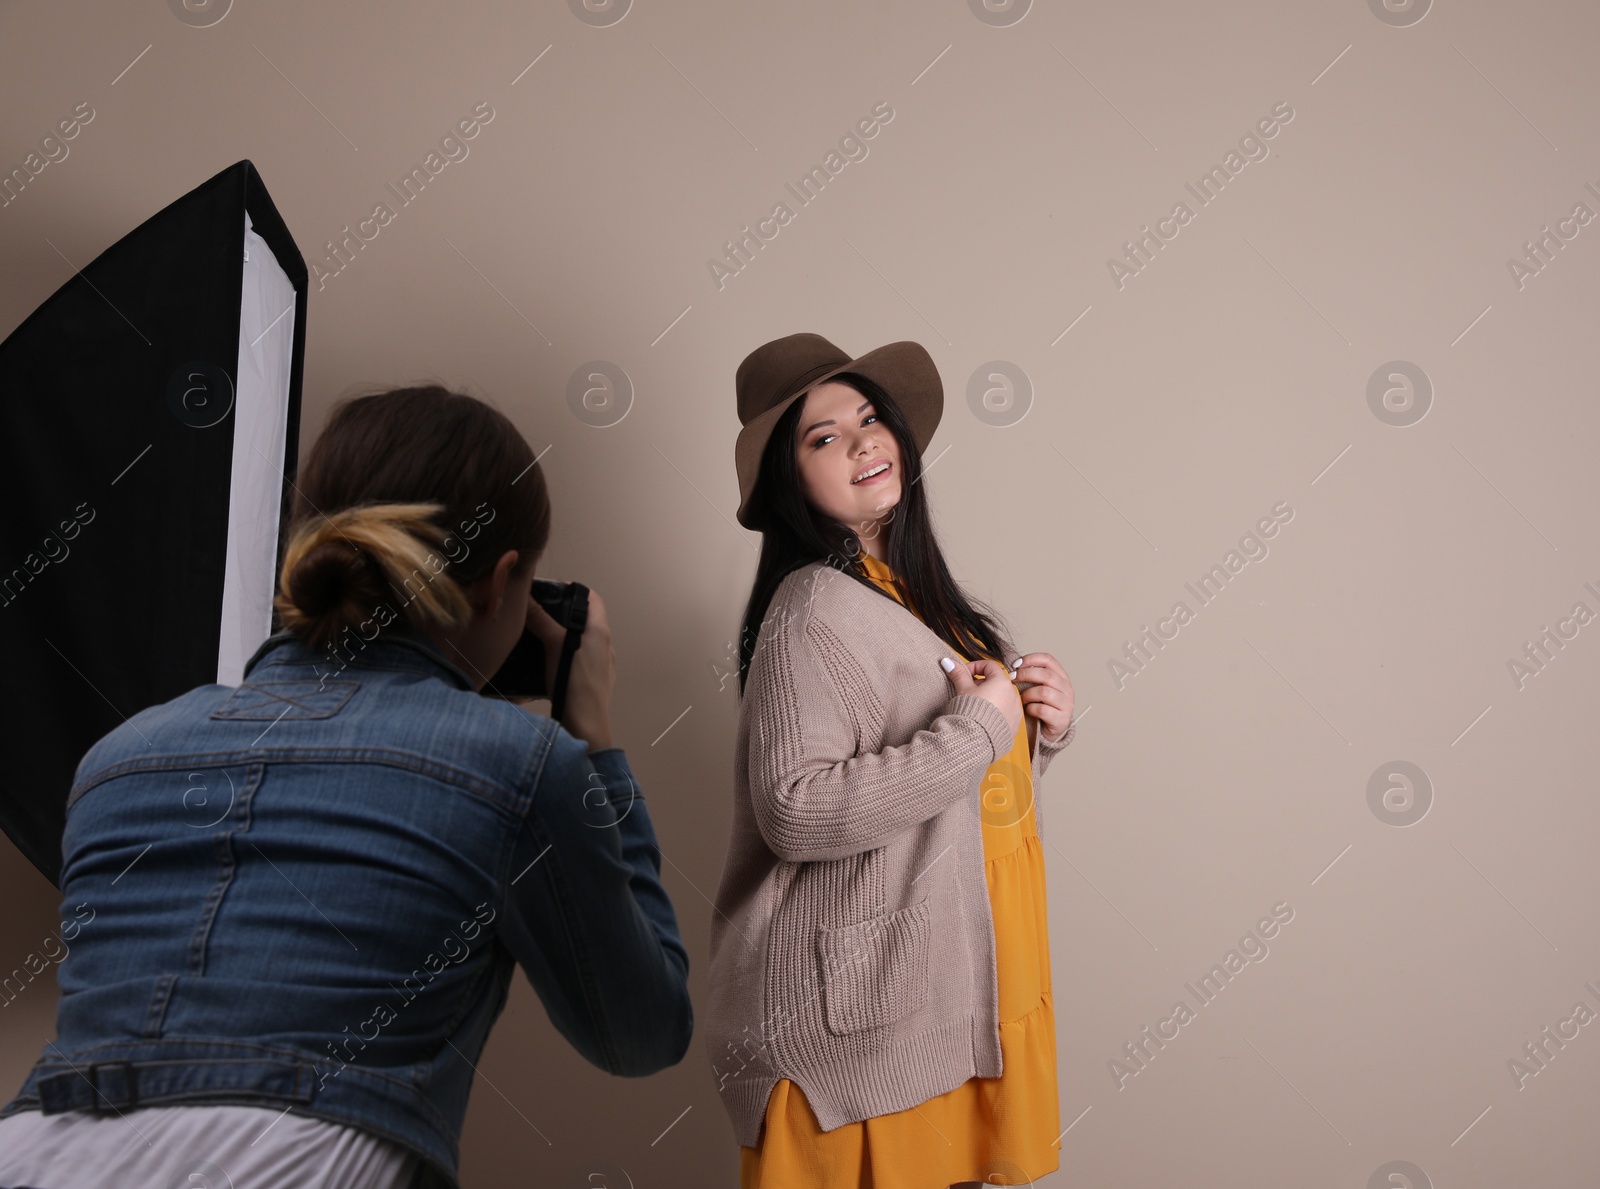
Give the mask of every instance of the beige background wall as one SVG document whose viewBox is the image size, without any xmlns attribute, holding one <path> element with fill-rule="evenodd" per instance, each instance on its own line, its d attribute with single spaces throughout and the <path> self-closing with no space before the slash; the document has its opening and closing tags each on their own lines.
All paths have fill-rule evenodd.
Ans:
<svg viewBox="0 0 1600 1189">
<path fill-rule="evenodd" d="M 1397 1160 L 1414 1186 L 1589 1185 L 1600 1150 L 1592 1125 L 1600 1056 L 1600 946 L 1594 919 L 1600 584 L 1594 385 L 1600 225 L 1560 221 L 1600 212 L 1596 8 L 1579 2 L 1246 4 L 1020 5 L 632 2 L 580 19 L 583 5 L 212 3 L 139 4 L 0 5 L 0 164 L 9 170 L 82 101 L 95 117 L 0 215 L 0 333 L 146 216 L 238 158 L 252 158 L 310 263 L 334 271 L 325 249 L 481 102 L 495 114 L 457 159 L 310 298 L 304 445 L 352 386 L 439 378 L 504 407 L 544 457 L 557 510 L 547 575 L 585 580 L 608 599 L 620 658 L 616 722 L 657 820 L 701 1000 L 710 909 L 726 837 L 737 683 L 719 679 L 753 573 L 757 537 L 735 526 L 733 369 L 761 341 L 813 329 L 854 352 L 905 337 L 928 345 L 948 391 L 929 481 L 943 542 L 958 578 L 1009 616 L 1025 649 L 1053 651 L 1075 681 L 1082 732 L 1047 778 L 1051 919 L 1058 1012 L 1063 1170 L 1045 1185 L 1381 1185 Z M 565 1048 L 521 978 L 482 1064 L 463 1143 L 469 1185 L 580 1184 L 583 1171 L 620 1166 L 636 1185 L 736 1185 L 737 1155 L 700 1039 L 680 1066 L 643 1082 L 608 1079 Z M 16 961 L 53 927 L 53 891 L 6 848 L 0 956 Z M 38 984 L 0 1014 L 0 1084 L 8 1095 L 51 1032 L 54 987 Z M 594 359 L 625 372 L 632 405 L 616 425 L 589 425 L 568 407 L 568 380 Z M 785 191 L 882 102 L 894 115 L 808 206 Z M 1187 991 L 1278 906 L 1293 916 L 1211 1004 Z M 707 262 L 783 200 L 795 216 L 720 288 Z M 1140 1073 L 1119 1079 L 1110 1063 L 1186 1000 L 1195 1014 Z M 1194 216 L 1120 284 L 1107 263 L 1182 201 Z M 1182 600 L 1193 614 L 1140 671 L 1117 675 L 1111 663 Z M 1572 636 L 1530 675 L 1511 672 L 1529 640 L 1565 622 Z M 1280 103 L 1292 111 L 1271 139 L 1224 159 Z M 1208 605 L 1184 587 L 1218 564 L 1237 571 Z M 1549 228 L 1547 263 L 1518 279 L 1510 263 Z M 1020 423 L 967 401 L 1009 384 Z M 1207 205 L 1185 189 L 1217 165 L 1230 180 Z M 1551 1057 L 1521 1079 L 1511 1061 L 1540 1039 Z M 1263 551 L 1245 537 L 1276 507 L 1284 520 Z"/>
</svg>

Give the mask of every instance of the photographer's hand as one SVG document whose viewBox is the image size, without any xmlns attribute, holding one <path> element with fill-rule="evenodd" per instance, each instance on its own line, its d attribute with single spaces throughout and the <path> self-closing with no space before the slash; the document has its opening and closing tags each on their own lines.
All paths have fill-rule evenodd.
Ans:
<svg viewBox="0 0 1600 1189">
<path fill-rule="evenodd" d="M 611 644 L 611 633 L 604 603 L 598 593 L 590 589 L 587 622 L 579 646 L 573 655 L 561 724 L 571 734 L 587 743 L 591 751 L 613 747 L 609 710 L 615 679 L 616 654 Z M 547 667 L 546 688 L 553 689 L 561 650 L 565 639 L 565 629 L 530 595 L 525 627 L 534 632 L 544 646 Z"/>
</svg>

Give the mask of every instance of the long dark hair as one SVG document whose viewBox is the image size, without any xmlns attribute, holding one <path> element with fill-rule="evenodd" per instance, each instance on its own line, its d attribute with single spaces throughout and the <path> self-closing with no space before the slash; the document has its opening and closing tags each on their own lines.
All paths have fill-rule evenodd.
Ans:
<svg viewBox="0 0 1600 1189">
<path fill-rule="evenodd" d="M 885 529 L 887 562 L 895 577 L 897 590 L 926 626 L 959 653 L 971 660 L 986 656 L 1001 662 L 1011 649 L 1010 637 L 997 613 L 965 593 L 952 577 L 935 536 L 923 485 L 920 452 L 900 407 L 883 387 L 864 375 L 846 372 L 831 377 L 854 388 L 873 403 L 880 419 L 892 432 L 898 445 L 902 469 L 901 494 Z M 820 512 L 806 499 L 795 455 L 804 398 L 793 401 L 775 426 L 765 448 L 754 493 L 765 514 L 761 552 L 740 635 L 739 674 L 741 697 L 760 632 L 775 590 L 788 573 L 821 560 L 858 581 L 881 597 L 890 598 L 866 574 L 857 530 Z"/>
<path fill-rule="evenodd" d="M 350 399 L 337 405 L 295 477 L 293 511 L 275 605 L 280 623 L 317 648 L 330 648 L 383 608 L 416 627 L 457 628 L 471 621 L 471 608 L 463 589 L 491 570 L 505 550 L 519 551 L 516 573 L 527 573 L 548 544 L 551 510 L 544 477 L 527 442 L 508 418 L 482 400 L 435 385 L 396 388 Z"/>
</svg>

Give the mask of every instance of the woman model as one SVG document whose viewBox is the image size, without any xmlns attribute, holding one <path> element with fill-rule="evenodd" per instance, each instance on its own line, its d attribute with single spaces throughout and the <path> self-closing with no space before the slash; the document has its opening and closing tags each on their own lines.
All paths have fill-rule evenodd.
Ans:
<svg viewBox="0 0 1600 1189">
<path fill-rule="evenodd" d="M 479 1057 L 520 964 L 558 1029 L 591 1063 L 616 1075 L 643 1076 L 681 1061 L 692 1032 L 686 953 L 659 872 L 659 853 L 645 802 L 608 722 L 615 661 L 603 602 L 592 592 L 588 625 L 573 659 L 563 723 L 481 693 L 527 626 L 543 639 L 552 674 L 566 630 L 529 598 L 535 565 L 549 538 L 550 505 L 531 449 L 506 417 L 469 396 L 425 386 L 354 399 L 337 408 L 296 478 L 297 505 L 276 603 L 283 628 L 256 651 L 238 688 L 208 684 L 138 714 L 100 740 L 81 761 L 68 804 L 62 883 L 71 950 L 61 964 L 57 1029 L 16 1098 L 0 1112 L 0 1185 L 55 1189 L 269 1185 L 313 1189 L 455 1189 L 460 1133 Z"/>
<path fill-rule="evenodd" d="M 1059 1167 L 1059 1131 L 1044 865 L 1035 788 L 1052 757 L 1073 739 L 1073 687 L 1050 653 L 1017 655 L 996 619 L 978 610 L 950 577 L 930 523 L 920 460 L 942 415 L 942 385 L 930 355 L 915 342 L 895 342 L 855 359 L 816 334 L 796 334 L 760 346 L 737 369 L 739 522 L 764 534 L 740 646 L 741 693 L 732 834 L 712 925 L 707 1041 L 719 1090 L 741 1146 L 741 1187 L 936 1189 L 966 1181 L 1022 1184 Z M 992 482 L 996 506 L 1012 498 Z"/>
</svg>

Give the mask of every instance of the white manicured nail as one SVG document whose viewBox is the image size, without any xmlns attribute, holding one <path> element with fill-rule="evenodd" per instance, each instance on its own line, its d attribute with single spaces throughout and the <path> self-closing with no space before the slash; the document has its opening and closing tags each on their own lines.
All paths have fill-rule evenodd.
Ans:
<svg viewBox="0 0 1600 1189">
<path fill-rule="evenodd" d="M 947 673 L 951 672 L 956 665 L 950 657 L 943 657 L 939 662 L 942 669 Z"/>
</svg>

